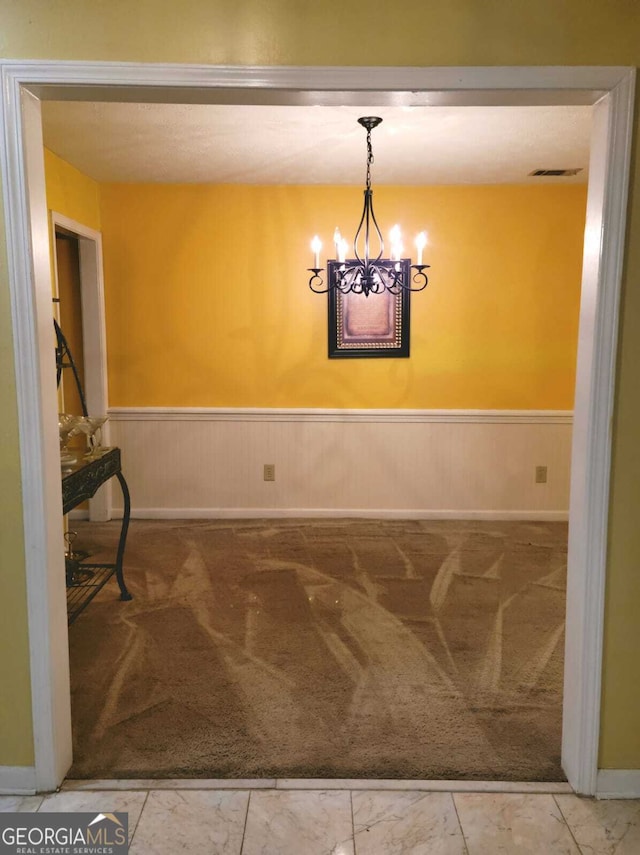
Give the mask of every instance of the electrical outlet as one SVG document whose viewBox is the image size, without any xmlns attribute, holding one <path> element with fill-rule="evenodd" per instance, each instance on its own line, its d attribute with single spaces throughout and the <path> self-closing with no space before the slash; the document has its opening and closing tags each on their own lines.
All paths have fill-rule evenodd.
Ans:
<svg viewBox="0 0 640 855">
<path fill-rule="evenodd" d="M 535 466 L 535 482 L 539 484 L 547 483 L 547 466 Z"/>
<path fill-rule="evenodd" d="M 275 481 L 275 464 L 264 464 L 264 473 L 263 477 L 264 481 Z"/>
</svg>

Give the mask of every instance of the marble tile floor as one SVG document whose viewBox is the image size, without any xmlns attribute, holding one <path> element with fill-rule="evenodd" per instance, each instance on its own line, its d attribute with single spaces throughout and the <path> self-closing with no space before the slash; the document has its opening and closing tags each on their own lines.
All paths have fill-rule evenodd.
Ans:
<svg viewBox="0 0 640 855">
<path fill-rule="evenodd" d="M 0 796 L 0 811 L 128 811 L 132 855 L 176 855 L 180 853 L 207 853 L 211 855 L 504 855 L 535 852 L 541 855 L 637 855 L 640 851 L 640 800 L 598 801 L 576 797 L 566 784 L 512 784 L 500 786 L 498 782 L 288 781 L 106 781 L 67 781 L 59 792 L 44 796 Z"/>
</svg>

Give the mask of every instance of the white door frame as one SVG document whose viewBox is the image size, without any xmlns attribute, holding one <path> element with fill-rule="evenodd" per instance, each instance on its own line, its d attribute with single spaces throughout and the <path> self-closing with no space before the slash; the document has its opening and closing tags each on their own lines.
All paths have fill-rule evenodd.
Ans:
<svg viewBox="0 0 640 855">
<path fill-rule="evenodd" d="M 78 239 L 80 292 L 81 299 L 84 370 L 84 393 L 89 415 L 106 415 L 108 407 L 108 393 L 106 347 L 106 325 L 105 321 L 102 237 L 101 233 L 53 210 L 51 216 L 54 261 L 55 293 L 59 294 L 57 281 L 58 273 L 55 234 L 57 226 L 71 233 Z M 105 521 L 111 519 L 112 498 L 111 481 L 103 485 L 94 497 L 89 500 L 89 518 L 93 521 Z M 108 421 L 102 428 L 103 444 L 108 445 L 110 433 Z"/>
<path fill-rule="evenodd" d="M 576 792 L 596 793 L 611 444 L 611 426 L 635 80 L 635 69 L 611 67 L 414 68 L 220 67 L 35 61 L 2 63 L 2 160 L 20 433 L 35 759 L 35 789 L 50 790 L 61 782 L 71 762 L 68 656 L 63 580 L 63 550 L 59 523 L 61 507 L 50 294 L 51 290 L 39 99 L 73 100 L 166 101 L 190 103 L 476 105 L 594 104 L 578 358 L 571 489 L 562 767 Z"/>
</svg>

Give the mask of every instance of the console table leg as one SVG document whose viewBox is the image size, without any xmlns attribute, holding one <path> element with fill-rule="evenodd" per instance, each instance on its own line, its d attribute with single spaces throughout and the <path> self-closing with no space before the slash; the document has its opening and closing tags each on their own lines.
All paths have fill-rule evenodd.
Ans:
<svg viewBox="0 0 640 855">
<path fill-rule="evenodd" d="M 128 591 L 124 582 L 123 569 L 123 561 L 130 516 L 130 496 L 127 484 L 122 473 L 119 471 L 115 473 L 122 490 L 124 504 L 122 525 L 116 557 L 115 570 L 117 580 L 121 593 L 120 599 L 123 601 L 128 601 L 132 599 L 132 595 Z"/>
</svg>

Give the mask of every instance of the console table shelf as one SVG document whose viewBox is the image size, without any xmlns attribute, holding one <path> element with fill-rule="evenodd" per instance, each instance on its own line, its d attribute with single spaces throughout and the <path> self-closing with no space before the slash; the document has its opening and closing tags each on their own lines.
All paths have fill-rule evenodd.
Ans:
<svg viewBox="0 0 640 855">
<path fill-rule="evenodd" d="M 78 562 L 78 577 L 75 582 L 67 585 L 67 602 L 68 624 L 72 623 L 113 575 L 115 575 L 121 592 L 120 599 L 124 601 L 133 599 L 125 585 L 123 573 L 123 561 L 130 516 L 130 500 L 128 488 L 121 470 L 120 448 L 103 448 L 100 454 L 91 459 L 83 459 L 68 469 L 63 470 L 62 479 L 63 512 L 66 514 L 80 503 L 93 497 L 100 486 L 112 477 L 116 477 L 122 490 L 124 503 L 122 524 L 114 563 L 93 563 L 86 561 Z"/>
</svg>

